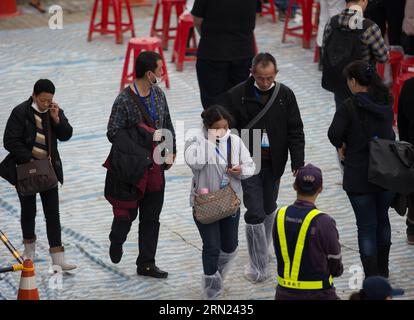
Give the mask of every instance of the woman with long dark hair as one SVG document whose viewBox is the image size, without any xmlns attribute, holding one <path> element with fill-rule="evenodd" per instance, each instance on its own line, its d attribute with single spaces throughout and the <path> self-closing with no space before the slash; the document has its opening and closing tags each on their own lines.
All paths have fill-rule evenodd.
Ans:
<svg viewBox="0 0 414 320">
<path fill-rule="evenodd" d="M 344 101 L 336 112 L 328 132 L 328 136 L 331 142 L 338 150 L 344 162 L 343 189 L 346 191 L 355 214 L 358 231 L 358 241 L 360 254 L 365 276 L 380 275 L 387 278 L 389 274 L 388 261 L 391 244 L 391 229 L 388 214 L 389 208 L 396 194 L 368 182 L 369 150 L 369 139 L 376 137 L 383 139 L 395 140 L 395 134 L 393 130 L 393 112 L 392 107 L 393 99 L 388 89 L 383 83 L 373 66 L 364 61 L 355 61 L 348 65 L 344 71 L 347 82 L 353 96 Z"/>
</svg>

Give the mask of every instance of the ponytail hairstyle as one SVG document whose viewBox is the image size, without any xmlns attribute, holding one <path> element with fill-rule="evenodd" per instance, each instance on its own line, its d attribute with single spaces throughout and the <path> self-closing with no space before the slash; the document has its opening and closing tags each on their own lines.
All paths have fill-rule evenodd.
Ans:
<svg viewBox="0 0 414 320">
<path fill-rule="evenodd" d="M 230 114 L 223 106 L 219 105 L 216 104 L 209 107 L 205 110 L 202 112 L 201 117 L 202 118 L 204 127 L 207 129 L 211 128 L 211 127 L 214 123 L 223 119 L 227 120 L 230 128 L 233 121 L 232 117 Z"/>
<path fill-rule="evenodd" d="M 350 63 L 344 70 L 344 76 L 349 80 L 353 78 L 356 80 L 359 85 L 363 86 L 368 88 L 368 93 L 371 99 L 376 103 L 381 104 L 388 105 L 392 103 L 392 96 L 388 88 L 384 84 L 377 72 L 374 66 L 362 60 L 358 60 Z"/>
</svg>

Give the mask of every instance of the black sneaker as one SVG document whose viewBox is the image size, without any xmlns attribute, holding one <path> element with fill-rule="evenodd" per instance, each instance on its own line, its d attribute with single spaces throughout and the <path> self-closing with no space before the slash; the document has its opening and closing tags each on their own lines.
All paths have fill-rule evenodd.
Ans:
<svg viewBox="0 0 414 320">
<path fill-rule="evenodd" d="M 110 257 L 112 262 L 116 264 L 120 262 L 122 257 L 123 253 L 122 245 L 116 244 L 115 244 L 111 242 L 109 252 Z"/>
<path fill-rule="evenodd" d="M 167 278 L 168 276 L 168 272 L 163 271 L 158 268 L 158 267 L 154 265 L 152 266 L 147 266 L 143 268 L 138 268 L 137 266 L 137 273 L 138 275 L 154 277 L 155 278 Z"/>
</svg>

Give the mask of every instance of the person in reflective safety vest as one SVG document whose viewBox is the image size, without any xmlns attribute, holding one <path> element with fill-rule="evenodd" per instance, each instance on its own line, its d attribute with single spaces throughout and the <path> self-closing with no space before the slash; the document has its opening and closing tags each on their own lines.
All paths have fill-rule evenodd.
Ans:
<svg viewBox="0 0 414 320">
<path fill-rule="evenodd" d="M 299 169 L 294 185 L 297 194 L 297 199 L 293 205 L 278 209 L 273 230 L 274 247 L 277 259 L 278 273 L 278 284 L 276 290 L 276 300 L 323 300 L 338 299 L 332 278 L 342 276 L 343 270 L 338 232 L 333 218 L 317 209 L 315 205 L 316 199 L 323 189 L 322 182 L 322 171 L 313 165 L 309 164 Z"/>
</svg>

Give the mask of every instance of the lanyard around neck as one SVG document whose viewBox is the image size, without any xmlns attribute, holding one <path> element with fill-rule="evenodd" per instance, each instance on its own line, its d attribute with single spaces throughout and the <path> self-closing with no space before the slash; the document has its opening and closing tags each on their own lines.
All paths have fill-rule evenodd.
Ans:
<svg viewBox="0 0 414 320">
<path fill-rule="evenodd" d="M 218 146 L 217 144 L 215 149 L 218 156 L 224 160 L 227 165 L 228 165 L 229 150 L 230 146 L 230 140 L 229 142 L 230 136 L 227 140 L 226 147 L 227 145 L 227 160 L 221 152 L 219 148 L 219 144 Z"/>
<path fill-rule="evenodd" d="M 151 103 L 151 109 L 150 109 L 145 100 L 145 98 L 140 95 L 137 87 L 135 81 L 134 83 L 134 87 L 136 91 L 137 95 L 140 99 L 142 103 L 146 109 L 148 113 L 151 117 L 154 122 L 155 122 L 158 120 L 158 116 L 156 111 L 155 108 L 154 93 L 153 95 L 152 89 L 150 89 Z"/>
</svg>

